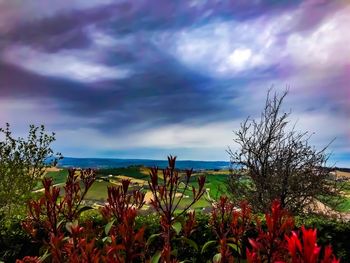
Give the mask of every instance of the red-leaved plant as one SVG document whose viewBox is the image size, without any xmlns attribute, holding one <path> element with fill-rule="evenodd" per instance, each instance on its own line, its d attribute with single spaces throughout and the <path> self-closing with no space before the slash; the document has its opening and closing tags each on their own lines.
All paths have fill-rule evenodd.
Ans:
<svg viewBox="0 0 350 263">
<path fill-rule="evenodd" d="M 271 206 L 271 211 L 265 214 L 266 226 L 266 231 L 262 226 L 258 219 L 257 222 L 258 237 L 255 239 L 249 239 L 249 243 L 250 243 L 252 247 L 252 252 L 247 248 L 247 253 L 248 263 L 256 255 L 261 262 L 278 262 L 284 259 L 288 252 L 286 248 L 285 243 L 284 237 L 290 233 L 294 227 L 294 219 L 286 210 L 282 208 L 279 201 L 275 200 Z"/>
<path fill-rule="evenodd" d="M 44 194 L 37 200 L 31 200 L 28 204 L 28 217 L 22 224 L 23 228 L 31 235 L 36 242 L 41 242 L 46 249 L 46 253 L 41 259 L 25 257 L 22 262 L 31 262 L 27 260 L 40 261 L 50 255 L 50 262 L 84 262 L 84 258 L 96 259 L 88 262 L 98 262 L 98 252 L 94 247 L 94 240 L 89 241 L 85 238 L 84 228 L 78 226 L 77 220 L 81 212 L 91 207 L 82 207 L 82 201 L 95 180 L 95 172 L 90 169 L 78 171 L 70 168 L 64 190 L 64 195 L 60 196 L 60 188 L 57 186 L 52 186 L 52 178 L 44 178 L 42 182 L 44 189 Z M 82 182 L 83 188 L 81 187 Z"/>
<path fill-rule="evenodd" d="M 331 246 L 327 246 L 324 251 L 324 255 L 320 259 L 321 248 L 317 244 L 317 229 L 311 229 L 307 230 L 303 225 L 301 228 L 301 240 L 299 239 L 298 232 L 292 230 L 294 227 L 294 219 L 287 211 L 282 208 L 279 201 L 275 200 L 272 204 L 270 213 L 265 213 L 266 225 L 267 229 L 265 231 L 261 226 L 260 222 L 258 222 L 258 230 L 259 236 L 255 239 L 248 239 L 252 247 L 251 251 L 248 247 L 246 253 L 247 255 L 247 263 L 320 263 L 338 263 L 340 262 L 333 254 Z"/>
<path fill-rule="evenodd" d="M 184 179 L 182 179 L 178 171 L 175 167 L 176 161 L 176 157 L 170 156 L 168 158 L 168 167 L 162 170 L 162 180 L 159 180 L 158 173 L 158 167 L 152 168 L 150 174 L 149 187 L 153 195 L 150 203 L 152 206 L 160 216 L 160 222 L 162 230 L 163 246 L 161 253 L 161 260 L 166 263 L 175 262 L 177 261 L 171 257 L 172 249 L 171 242 L 174 232 L 180 233 L 179 228 L 181 225 L 177 220 L 182 216 L 202 197 L 205 192 L 205 176 L 198 176 L 198 189 L 190 185 L 190 180 L 193 170 L 186 170 L 186 174 Z M 188 189 L 192 190 L 192 201 L 184 207 L 178 209 L 181 201 L 184 197 L 185 194 Z M 193 216 L 187 225 L 186 234 L 191 231 L 187 228 L 191 225 L 194 226 L 194 218 Z"/>
<path fill-rule="evenodd" d="M 139 190 L 129 190 L 130 180 L 122 180 L 121 186 L 108 187 L 108 195 L 107 204 L 103 207 L 102 212 L 103 217 L 110 221 L 105 228 L 105 233 L 110 235 L 110 237 L 106 239 L 107 243 L 105 251 L 106 251 L 105 262 L 122 262 L 129 263 L 137 259 L 144 259 L 145 254 L 144 227 L 136 230 L 135 223 L 137 212 L 145 204 L 144 197 L 146 195 Z"/>
<path fill-rule="evenodd" d="M 243 239 L 247 231 L 251 229 L 252 217 L 251 209 L 247 202 L 241 202 L 237 209 L 232 202 L 225 196 L 221 196 L 219 200 L 213 204 L 213 208 L 211 213 L 210 224 L 217 238 L 218 246 L 218 253 L 214 256 L 213 261 L 216 262 L 225 263 L 234 262 L 235 257 L 239 263 L 241 261 L 243 248 Z M 209 245 L 217 243 L 214 241 L 208 241 L 203 247 L 202 251 L 204 251 Z M 231 253 L 234 252 L 234 255 Z"/>
<path fill-rule="evenodd" d="M 37 200 L 31 200 L 28 204 L 28 217 L 22 224 L 23 228 L 37 241 L 47 241 L 47 240 L 51 234 L 58 236 L 61 232 L 63 226 L 67 223 L 72 222 L 78 218 L 81 211 L 87 209 L 87 207 L 81 207 L 83 199 L 95 180 L 95 172 L 90 169 L 78 171 L 74 169 L 70 169 L 68 175 L 66 183 L 64 187 L 64 196 L 60 196 L 60 187 L 52 185 L 52 178 L 44 178 L 42 182 L 44 189 L 44 194 Z M 84 186 L 82 190 L 81 186 L 81 181 Z"/>
<path fill-rule="evenodd" d="M 291 258 L 290 261 L 292 263 L 318 263 L 316 262 L 325 263 L 338 263 L 341 261 L 335 257 L 332 250 L 332 246 L 326 246 L 324 250 L 323 256 L 324 257 L 320 258 L 321 251 L 321 247 L 318 246 L 316 242 L 317 240 L 317 229 L 306 229 L 303 225 L 301 228 L 301 238 L 300 240 L 297 231 L 293 231 L 291 235 L 285 237 L 287 244 L 289 253 Z"/>
</svg>

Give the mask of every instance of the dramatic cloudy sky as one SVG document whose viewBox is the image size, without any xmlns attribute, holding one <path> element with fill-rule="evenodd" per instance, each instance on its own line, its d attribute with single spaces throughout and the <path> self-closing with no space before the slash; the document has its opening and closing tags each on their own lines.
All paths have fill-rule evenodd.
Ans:
<svg viewBox="0 0 350 263">
<path fill-rule="evenodd" d="M 53 147 L 67 156 L 86 157 L 163 158 L 170 153 L 176 154 L 182 159 L 229 160 L 225 151 L 229 145 L 234 148 L 232 133 L 247 116 L 257 116 L 263 105 L 267 90 L 273 86 L 276 92 L 290 88 L 284 109 L 292 111 L 292 123 L 296 122 L 298 129 L 314 132 L 312 143 L 320 148 L 336 137 L 330 149 L 334 153 L 332 161 L 337 161 L 337 165 L 350 166 L 350 1 L 324 0 L 299 1 L 295 0 L 220 0 L 186 0 L 182 1 L 150 0 L 125 1 L 119 0 L 0 0 L 0 126 L 9 121 L 18 136 L 24 136 L 30 123 L 45 124 L 48 130 L 56 132 L 57 141 Z"/>
</svg>

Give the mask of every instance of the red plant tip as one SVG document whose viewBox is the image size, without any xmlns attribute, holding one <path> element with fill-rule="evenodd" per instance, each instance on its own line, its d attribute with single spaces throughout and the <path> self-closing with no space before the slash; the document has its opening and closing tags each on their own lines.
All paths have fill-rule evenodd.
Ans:
<svg viewBox="0 0 350 263">
<path fill-rule="evenodd" d="M 303 238 L 304 256 L 304 260 L 307 262 L 316 262 L 318 256 L 320 252 L 320 247 L 318 247 L 316 242 L 317 240 L 317 231 L 315 228 L 314 230 L 310 229 L 307 230 L 303 225 L 301 229 L 302 231 Z"/>
<path fill-rule="evenodd" d="M 52 190 L 52 201 L 57 201 L 57 200 L 59 196 L 60 190 L 61 189 L 57 187 L 53 187 Z"/>
<path fill-rule="evenodd" d="M 137 190 L 133 192 L 133 196 L 135 205 L 137 208 L 141 208 L 145 203 L 144 199 L 145 197 L 145 193 L 143 193 L 138 190 Z"/>
<path fill-rule="evenodd" d="M 193 168 L 189 169 L 188 170 L 187 168 L 186 173 L 187 178 L 190 178 L 193 172 Z"/>
<path fill-rule="evenodd" d="M 202 175 L 203 176 L 199 176 L 198 179 L 198 184 L 201 190 L 204 186 L 206 181 L 206 177 Z"/>
<path fill-rule="evenodd" d="M 340 263 L 340 259 L 338 259 L 334 256 L 333 251 L 331 245 L 327 245 L 324 252 L 324 256 L 322 260 L 321 259 L 321 263 Z"/>
<path fill-rule="evenodd" d="M 193 231 L 195 226 L 196 226 L 196 222 L 195 211 L 193 211 L 188 213 L 188 216 L 183 228 L 184 235 L 185 237 L 189 237 L 192 232 Z"/>
<path fill-rule="evenodd" d="M 128 191 L 129 186 L 131 181 L 130 179 L 124 179 L 121 181 L 123 192 L 123 193 L 127 193 Z"/>
<path fill-rule="evenodd" d="M 152 186 L 155 187 L 158 185 L 158 167 L 153 167 L 150 172 L 151 182 Z"/>
<path fill-rule="evenodd" d="M 49 190 L 52 185 L 52 178 L 49 178 L 45 177 L 42 181 L 43 186 L 46 191 Z"/>
<path fill-rule="evenodd" d="M 285 238 L 287 242 L 289 253 L 291 254 L 292 258 L 296 258 L 298 253 L 301 253 L 302 249 L 302 246 L 300 241 L 298 238 L 298 237 L 297 233 L 293 231 L 291 237 L 286 236 Z"/>
<path fill-rule="evenodd" d="M 168 157 L 168 164 L 170 169 L 175 169 L 175 165 L 176 159 L 178 157 L 170 155 Z"/>
<path fill-rule="evenodd" d="M 75 176 L 76 169 L 68 169 L 68 174 L 67 181 L 70 180 L 72 180 Z"/>
</svg>

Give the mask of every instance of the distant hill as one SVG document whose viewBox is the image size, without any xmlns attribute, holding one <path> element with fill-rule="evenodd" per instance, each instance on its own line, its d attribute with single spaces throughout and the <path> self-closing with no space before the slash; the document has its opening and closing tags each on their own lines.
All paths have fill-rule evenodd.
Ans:
<svg viewBox="0 0 350 263">
<path fill-rule="evenodd" d="M 65 168 L 69 167 L 84 168 L 118 168 L 135 166 L 139 166 L 150 167 L 157 166 L 161 168 L 165 168 L 168 164 L 167 160 L 136 159 L 119 159 L 97 158 L 78 158 L 66 157 L 58 162 L 58 167 L 62 167 Z M 229 162 L 221 161 L 205 161 L 183 160 L 176 160 L 177 168 L 182 169 L 189 169 L 193 168 L 195 170 L 218 170 L 227 169 L 231 166 Z"/>
</svg>

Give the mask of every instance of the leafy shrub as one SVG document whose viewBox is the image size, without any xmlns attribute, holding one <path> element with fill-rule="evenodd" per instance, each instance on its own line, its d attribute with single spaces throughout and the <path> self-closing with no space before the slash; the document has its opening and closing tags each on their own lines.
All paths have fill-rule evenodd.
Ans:
<svg viewBox="0 0 350 263">
<path fill-rule="evenodd" d="M 309 216 L 307 217 L 296 217 L 296 225 L 299 227 L 303 225 L 308 228 L 312 228 L 317 229 L 318 233 L 318 241 L 322 246 L 326 246 L 331 244 L 334 250 L 335 254 L 345 262 L 350 262 L 350 244 L 348 238 L 350 235 L 350 223 L 348 220 L 347 222 L 329 218 L 318 216 Z"/>
<path fill-rule="evenodd" d="M 12 217 L 4 216 L 0 216 L 0 261 L 7 262 L 15 262 L 16 259 L 24 257 L 26 255 L 37 255 L 39 252 L 39 247 L 37 244 L 33 243 L 29 235 L 22 229 L 21 224 L 25 217 L 25 215 L 10 216 Z"/>
<path fill-rule="evenodd" d="M 55 154 L 50 146 L 55 139 L 55 134 L 46 134 L 44 126 L 37 127 L 31 124 L 27 138 L 14 138 L 10 129 L 10 125 L 7 123 L 5 128 L 0 128 L 0 135 L 2 140 L 0 142 L 0 213 L 6 216 L 10 216 L 15 215 L 22 210 L 24 204 L 32 195 L 32 191 L 35 187 L 43 175 L 47 166 L 54 165 L 57 160 L 61 158 L 60 153 Z"/>
</svg>

